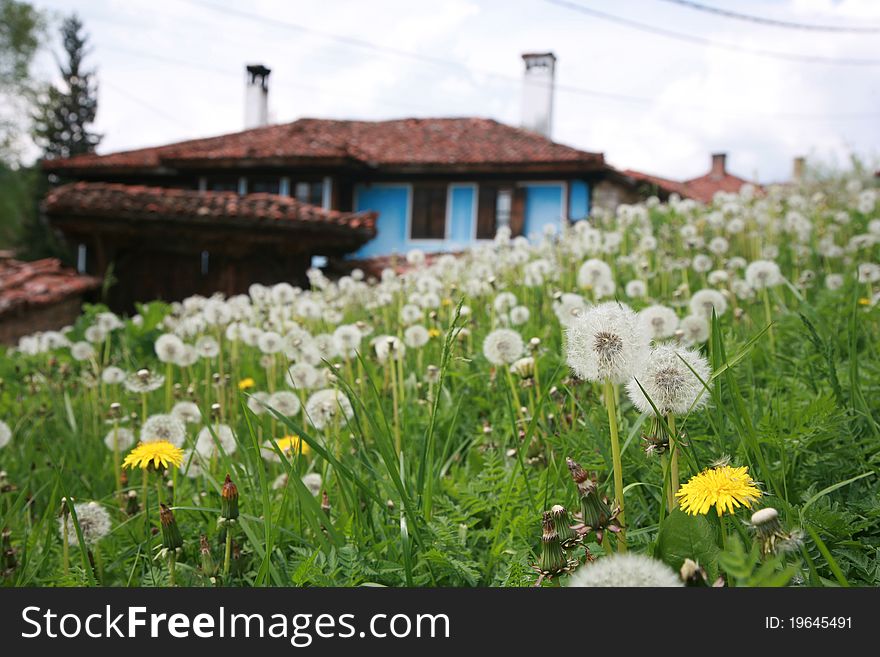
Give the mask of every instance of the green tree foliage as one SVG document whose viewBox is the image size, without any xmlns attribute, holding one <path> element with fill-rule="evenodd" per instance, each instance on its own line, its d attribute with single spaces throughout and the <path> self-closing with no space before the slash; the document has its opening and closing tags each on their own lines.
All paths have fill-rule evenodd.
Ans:
<svg viewBox="0 0 880 657">
<path fill-rule="evenodd" d="M 82 21 L 74 14 L 64 19 L 61 28 L 61 33 L 66 61 L 58 61 L 62 82 L 59 86 L 49 85 L 40 96 L 34 119 L 33 137 L 47 158 L 61 158 L 92 152 L 103 137 L 88 128 L 94 122 L 97 110 L 97 84 L 95 80 L 95 71 L 84 67 L 83 62 L 88 53 L 87 43 L 88 37 L 84 32 Z"/>
</svg>

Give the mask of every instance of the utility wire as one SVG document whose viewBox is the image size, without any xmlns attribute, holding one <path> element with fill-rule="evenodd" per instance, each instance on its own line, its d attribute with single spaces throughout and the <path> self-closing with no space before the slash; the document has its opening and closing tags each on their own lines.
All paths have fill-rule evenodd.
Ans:
<svg viewBox="0 0 880 657">
<path fill-rule="evenodd" d="M 840 33 L 869 34 L 880 33 L 880 26 L 840 26 L 800 23 L 751 15 L 699 3 L 692 0 L 660 0 L 666 2 L 682 6 L 695 10 L 733 19 L 775 27 L 810 31 Z"/>
<path fill-rule="evenodd" d="M 644 32 L 698 45 L 763 57 L 803 63 L 834 65 L 865 66 L 875 66 L 880 65 L 880 59 L 866 58 L 838 58 L 782 52 L 748 47 L 730 43 L 716 41 L 702 37 L 678 32 L 636 21 L 627 18 L 604 12 L 567 0 L 544 0 L 545 2 L 589 16 L 621 25 Z"/>
</svg>

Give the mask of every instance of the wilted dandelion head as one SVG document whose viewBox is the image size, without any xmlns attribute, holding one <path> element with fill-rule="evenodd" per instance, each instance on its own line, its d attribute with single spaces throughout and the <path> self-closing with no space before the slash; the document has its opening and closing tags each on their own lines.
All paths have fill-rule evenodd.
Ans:
<svg viewBox="0 0 880 657">
<path fill-rule="evenodd" d="M 627 384 L 627 394 L 638 410 L 651 415 L 655 414 L 651 401 L 661 415 L 673 414 L 682 415 L 705 406 L 708 398 L 701 380 L 708 383 L 710 372 L 708 361 L 699 351 L 692 349 L 678 348 L 668 345 L 660 345 L 652 350 L 647 358 L 637 367 L 633 378 Z"/>
<path fill-rule="evenodd" d="M 211 427 L 203 427 L 198 434 L 196 442 L 195 449 L 201 456 L 208 458 L 218 456 L 222 453 L 231 454 L 235 452 L 237 448 L 234 432 L 231 427 L 225 424 L 218 424 Z"/>
<path fill-rule="evenodd" d="M 749 475 L 747 467 L 732 467 L 727 464 L 705 470 L 692 477 L 676 494 L 683 511 L 691 515 L 706 514 L 714 506 L 719 517 L 725 513 L 733 513 L 740 505 L 748 508 L 761 497 L 762 493 Z"/>
<path fill-rule="evenodd" d="M 713 289 L 702 289 L 694 293 L 690 301 L 689 307 L 692 314 L 704 317 L 710 321 L 713 311 L 718 318 L 725 313 L 728 307 L 727 300 L 721 292 Z"/>
<path fill-rule="evenodd" d="M 88 546 L 92 546 L 109 533 L 112 525 L 110 516 L 106 509 L 97 502 L 92 501 L 87 503 L 75 504 L 74 508 L 79 526 L 82 533 L 83 540 Z M 62 540 L 66 540 L 69 545 L 74 546 L 78 545 L 78 539 L 75 527 L 71 517 L 65 522 L 64 518 L 59 518 L 59 529 Z"/>
<path fill-rule="evenodd" d="M 487 360 L 494 365 L 504 365 L 511 364 L 521 356 L 524 350 L 524 343 L 522 337 L 517 331 L 510 329 L 496 329 L 487 335 L 483 343 L 483 353 Z"/>
<path fill-rule="evenodd" d="M 649 339 L 647 333 L 639 322 L 635 313 L 626 304 L 607 302 L 590 308 L 576 318 L 566 330 L 567 344 L 567 361 L 573 372 L 580 379 L 597 382 L 609 380 L 614 383 L 622 383 L 629 379 L 635 367 L 647 356 Z"/>
<path fill-rule="evenodd" d="M 146 443 L 157 441 L 167 441 L 178 447 L 182 445 L 186 436 L 186 429 L 182 422 L 175 416 L 168 414 L 158 414 L 148 417 L 141 428 L 140 435 L 141 442 Z"/>
<path fill-rule="evenodd" d="M 679 317 L 673 309 L 660 304 L 647 307 L 638 312 L 638 320 L 642 327 L 649 334 L 652 339 L 657 340 L 672 337 L 679 325 Z"/>
<path fill-rule="evenodd" d="M 682 587 L 683 583 L 679 576 L 668 566 L 662 562 L 643 555 L 632 553 L 625 553 L 601 558 L 583 566 L 573 573 L 568 583 L 569 587 Z"/>
</svg>

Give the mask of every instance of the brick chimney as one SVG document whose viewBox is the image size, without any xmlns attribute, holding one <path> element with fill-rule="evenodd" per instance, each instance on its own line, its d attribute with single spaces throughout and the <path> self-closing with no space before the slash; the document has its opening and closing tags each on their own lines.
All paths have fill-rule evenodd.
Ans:
<svg viewBox="0 0 880 657">
<path fill-rule="evenodd" d="M 271 70 L 260 63 L 246 66 L 245 114 L 245 129 L 260 127 L 268 125 L 268 78 Z"/>
<path fill-rule="evenodd" d="M 803 181 L 806 165 L 806 158 L 802 156 L 798 156 L 793 159 L 792 178 L 792 182 L 797 184 Z"/>
<path fill-rule="evenodd" d="M 523 85 L 521 126 L 526 129 L 540 134 L 551 139 L 552 128 L 556 57 L 551 51 L 543 53 L 527 53 L 522 55 L 525 66 Z"/>
<path fill-rule="evenodd" d="M 726 167 L 726 161 L 727 153 L 715 153 L 711 155 L 711 165 L 710 176 L 714 179 L 721 179 L 727 174 Z"/>
</svg>

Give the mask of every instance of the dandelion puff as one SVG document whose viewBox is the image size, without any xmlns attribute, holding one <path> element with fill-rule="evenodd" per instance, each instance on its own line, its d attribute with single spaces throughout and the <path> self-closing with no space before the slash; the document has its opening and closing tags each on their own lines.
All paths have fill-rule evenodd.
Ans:
<svg viewBox="0 0 880 657">
<path fill-rule="evenodd" d="M 120 451 L 126 451 L 134 445 L 135 441 L 135 435 L 130 429 L 123 427 L 118 427 L 109 431 L 104 438 L 104 445 L 110 450 L 118 449 Z"/>
<path fill-rule="evenodd" d="M 404 358 L 406 350 L 406 346 L 397 336 L 384 335 L 374 338 L 372 342 L 377 358 L 380 363 L 386 363 L 389 359 L 400 360 Z"/>
<path fill-rule="evenodd" d="M 573 573 L 568 583 L 569 587 L 682 587 L 683 583 L 678 575 L 668 566 L 662 562 L 640 554 L 626 553 L 601 558 L 583 566 Z"/>
<path fill-rule="evenodd" d="M 195 349 L 200 358 L 216 358 L 220 352 L 220 346 L 216 339 L 210 336 L 203 336 L 198 339 L 195 345 Z"/>
<path fill-rule="evenodd" d="M 178 419 L 172 415 L 168 414 L 156 414 L 147 418 L 142 427 L 140 433 L 140 438 L 141 442 L 146 443 L 158 441 L 166 441 L 177 447 L 183 446 L 186 435 L 186 430 L 184 424 Z"/>
<path fill-rule="evenodd" d="M 707 359 L 695 349 L 680 349 L 667 345 L 661 345 L 652 350 L 647 359 L 637 368 L 633 378 L 627 384 L 627 392 L 632 402 L 640 412 L 654 415 L 652 402 L 661 415 L 673 414 L 682 415 L 705 406 L 708 399 L 701 381 L 709 381 L 710 369 Z"/>
<path fill-rule="evenodd" d="M 196 442 L 195 449 L 200 455 L 206 458 L 213 458 L 221 453 L 217 444 L 218 442 L 224 453 L 228 455 L 234 453 L 237 448 L 234 432 L 227 424 L 218 424 L 213 429 L 213 433 L 210 427 L 203 427 L 198 434 Z"/>
<path fill-rule="evenodd" d="M 679 327 L 681 334 L 681 340 L 684 345 L 689 346 L 705 343 L 709 336 L 709 324 L 703 316 L 691 315 L 682 320 Z"/>
<path fill-rule="evenodd" d="M 635 279 L 628 282 L 625 286 L 624 291 L 628 298 L 643 298 L 647 293 L 647 286 L 645 282 L 639 279 Z"/>
<path fill-rule="evenodd" d="M 256 415 L 261 415 L 266 412 L 269 395 L 267 392 L 258 391 L 251 394 L 248 399 L 247 406 L 250 411 Z"/>
<path fill-rule="evenodd" d="M 302 477 L 302 482 L 312 495 L 315 496 L 319 495 L 321 491 L 323 482 L 320 473 L 308 473 Z"/>
<path fill-rule="evenodd" d="M 430 339 L 430 335 L 428 331 L 424 326 L 416 324 L 408 327 L 404 332 L 404 341 L 407 346 L 411 348 L 418 349 L 426 345 Z"/>
<path fill-rule="evenodd" d="M 124 382 L 126 375 L 122 369 L 114 366 L 109 366 L 102 371 L 101 376 L 103 383 L 110 385 L 117 385 Z"/>
<path fill-rule="evenodd" d="M 164 363 L 176 363 L 177 360 L 184 348 L 184 343 L 178 336 L 170 333 L 166 333 L 158 337 L 154 344 L 154 350 L 159 360 Z"/>
<path fill-rule="evenodd" d="M 318 370 L 312 365 L 305 362 L 301 362 L 290 366 L 286 374 L 286 382 L 290 387 L 295 389 L 306 390 L 314 388 L 318 382 Z"/>
<path fill-rule="evenodd" d="M 647 332 L 639 322 L 636 314 L 626 304 L 607 302 L 592 307 L 576 318 L 566 330 L 567 342 L 567 361 L 573 372 L 580 379 L 598 382 L 609 380 L 617 384 L 623 383 L 631 377 L 634 367 L 647 356 L 649 340 Z"/>
<path fill-rule="evenodd" d="M 185 424 L 195 424 L 201 422 L 202 418 L 199 407 L 195 403 L 188 401 L 179 401 L 173 407 L 171 413 L 177 419 Z"/>
<path fill-rule="evenodd" d="M 0 448 L 5 447 L 10 441 L 12 437 L 12 432 L 10 428 L 6 422 L 0 420 Z"/>
<path fill-rule="evenodd" d="M 353 409 L 349 398 L 335 389 L 328 388 L 317 391 L 310 396 L 306 404 L 306 413 L 310 423 L 318 430 L 322 430 L 339 418 L 346 423 L 353 415 Z"/>
<path fill-rule="evenodd" d="M 774 262 L 769 260 L 755 260 L 746 267 L 745 274 L 745 279 L 752 288 L 756 290 L 775 286 L 781 284 L 783 279 L 778 265 Z"/>
<path fill-rule="evenodd" d="M 604 261 L 597 259 L 589 259 L 582 264 L 577 273 L 577 283 L 578 287 L 586 289 L 595 288 L 599 282 L 612 279 L 612 272 L 610 266 Z"/>
<path fill-rule="evenodd" d="M 727 300 L 721 292 L 713 289 L 701 289 L 693 294 L 689 304 L 690 311 L 693 315 L 704 316 L 707 320 L 711 318 L 713 310 L 716 316 L 720 317 L 726 312 L 728 307 Z"/>
<path fill-rule="evenodd" d="M 295 416 L 301 410 L 301 402 L 298 396 L 292 392 L 288 391 L 277 391 L 269 396 L 266 401 L 266 405 L 281 414 L 287 417 Z"/>
<path fill-rule="evenodd" d="M 519 326 L 528 322 L 530 315 L 529 309 L 525 306 L 520 305 L 518 306 L 514 306 L 510 311 L 509 316 L 511 324 L 515 326 Z"/>
<path fill-rule="evenodd" d="M 662 339 L 672 337 L 677 329 L 679 324 L 679 317 L 673 309 L 663 305 L 653 305 L 645 308 L 638 312 L 638 321 L 654 340 Z"/>
<path fill-rule="evenodd" d="M 524 350 L 524 343 L 522 337 L 517 331 L 510 329 L 498 329 L 488 334 L 484 340 L 483 345 L 483 353 L 487 360 L 494 365 L 503 365 L 510 364 L 517 360 L 522 354 Z"/>
<path fill-rule="evenodd" d="M 73 344 L 70 349 L 71 356 L 78 361 L 83 361 L 88 360 L 94 357 L 95 351 L 90 343 L 81 341 Z"/>
<path fill-rule="evenodd" d="M 262 333 L 261 333 L 257 339 L 257 346 L 263 354 L 275 354 L 282 350 L 284 346 L 284 341 L 281 335 L 272 331 L 267 331 Z"/>
<path fill-rule="evenodd" d="M 188 449 L 183 452 L 181 470 L 185 476 L 191 479 L 195 479 L 200 477 L 204 474 L 205 470 L 204 464 L 200 455 L 196 450 Z"/>
<path fill-rule="evenodd" d="M 93 546 L 110 532 L 112 525 L 110 516 L 106 509 L 94 500 L 87 503 L 75 504 L 74 508 L 83 540 L 89 546 Z M 66 540 L 69 545 L 74 546 L 79 544 L 77 533 L 72 519 L 68 519 L 66 523 L 63 518 L 59 518 L 59 530 L 62 540 Z"/>
</svg>

